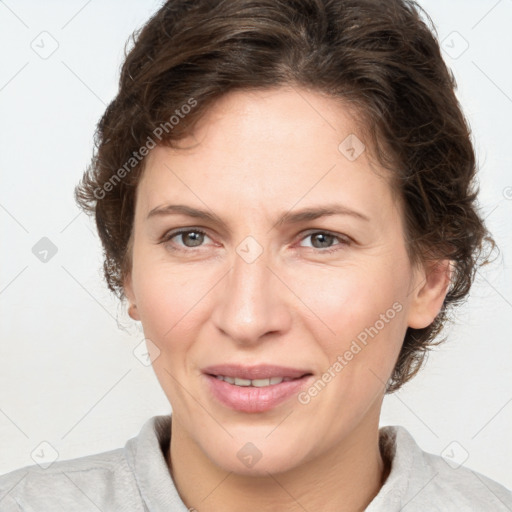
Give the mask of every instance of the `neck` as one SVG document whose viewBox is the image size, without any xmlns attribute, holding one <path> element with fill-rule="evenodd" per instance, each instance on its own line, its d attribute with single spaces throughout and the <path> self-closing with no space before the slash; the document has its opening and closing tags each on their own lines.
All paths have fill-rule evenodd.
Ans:
<svg viewBox="0 0 512 512">
<path fill-rule="evenodd" d="M 242 509 L 247 512 L 287 510 L 291 512 L 309 510 L 356 512 L 364 510 L 380 490 L 389 472 L 389 464 L 382 459 L 379 447 L 378 421 L 360 427 L 333 449 L 300 466 L 278 474 L 263 476 L 248 476 L 226 471 L 214 464 L 189 436 L 173 415 L 169 467 L 178 492 L 186 505 L 200 512 L 237 512 Z"/>
</svg>

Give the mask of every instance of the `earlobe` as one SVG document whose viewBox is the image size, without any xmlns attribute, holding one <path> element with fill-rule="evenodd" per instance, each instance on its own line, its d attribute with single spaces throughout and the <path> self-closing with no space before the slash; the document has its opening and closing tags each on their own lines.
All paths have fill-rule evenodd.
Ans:
<svg viewBox="0 0 512 512">
<path fill-rule="evenodd" d="M 128 309 L 128 313 L 129 315 L 133 320 L 140 321 L 140 318 L 137 310 L 137 306 L 134 304 L 130 304 L 129 308 Z"/>
<path fill-rule="evenodd" d="M 427 269 L 418 277 L 418 281 L 416 281 L 409 311 L 408 326 L 417 329 L 428 327 L 440 312 L 451 282 L 452 272 L 452 264 L 451 260 L 439 260 L 429 264 Z"/>
<path fill-rule="evenodd" d="M 129 301 L 128 314 L 133 320 L 140 321 L 140 317 L 138 313 L 135 298 L 132 287 L 131 279 L 131 275 L 127 275 L 124 279 L 123 286 L 125 295 L 128 301 Z"/>
</svg>

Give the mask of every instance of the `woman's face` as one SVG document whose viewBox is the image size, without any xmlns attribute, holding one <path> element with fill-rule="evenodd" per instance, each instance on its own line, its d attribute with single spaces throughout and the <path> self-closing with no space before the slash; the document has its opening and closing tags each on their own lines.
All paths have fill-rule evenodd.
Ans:
<svg viewBox="0 0 512 512">
<path fill-rule="evenodd" d="M 335 451 L 335 446 L 353 446 L 376 430 L 384 388 L 396 361 L 407 327 L 426 327 L 439 311 L 444 295 L 427 295 L 423 272 L 412 268 L 407 256 L 401 214 L 382 169 L 377 175 L 361 142 L 362 137 L 346 110 L 332 99 L 300 89 L 280 88 L 255 92 L 236 92 L 226 95 L 203 117 L 194 135 L 180 142 L 180 146 L 197 145 L 187 150 L 156 147 L 147 158 L 146 167 L 137 192 L 131 273 L 125 282 L 127 297 L 137 306 L 133 318 L 140 319 L 154 359 L 153 367 L 173 409 L 173 426 L 215 464 L 229 471 L 254 474 L 283 471 Z M 228 376 L 228 382 L 212 375 Z"/>
</svg>

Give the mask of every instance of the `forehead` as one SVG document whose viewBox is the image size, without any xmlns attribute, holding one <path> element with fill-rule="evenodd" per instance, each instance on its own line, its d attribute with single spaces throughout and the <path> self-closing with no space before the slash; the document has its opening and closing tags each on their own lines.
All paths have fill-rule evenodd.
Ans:
<svg viewBox="0 0 512 512">
<path fill-rule="evenodd" d="M 385 171 L 370 160 L 367 146 L 352 113 L 338 101 L 315 92 L 283 87 L 271 90 L 251 91 L 238 91 L 227 94 L 214 104 L 197 125 L 193 135 L 179 141 L 179 149 L 158 146 L 148 155 L 144 173 L 139 188 L 139 203 L 146 212 L 165 202 L 187 198 L 199 207 L 203 202 L 217 210 L 223 205 L 262 212 L 290 208 L 299 202 L 301 207 L 337 200 L 349 208 L 364 205 L 369 216 L 379 214 L 379 210 L 391 206 L 390 188 Z"/>
</svg>

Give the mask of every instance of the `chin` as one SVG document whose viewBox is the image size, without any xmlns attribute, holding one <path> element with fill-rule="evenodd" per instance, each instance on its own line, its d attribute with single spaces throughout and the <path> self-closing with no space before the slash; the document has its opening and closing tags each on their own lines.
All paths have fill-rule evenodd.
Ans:
<svg viewBox="0 0 512 512">
<path fill-rule="evenodd" d="M 241 475 L 259 477 L 268 477 L 268 473 L 275 474 L 286 472 L 299 466 L 307 454 L 301 453 L 302 443 L 297 446 L 290 443 L 276 443 L 266 440 L 251 442 L 245 440 L 230 442 L 228 446 L 219 444 L 207 451 L 207 455 L 213 463 L 226 471 Z"/>
</svg>

